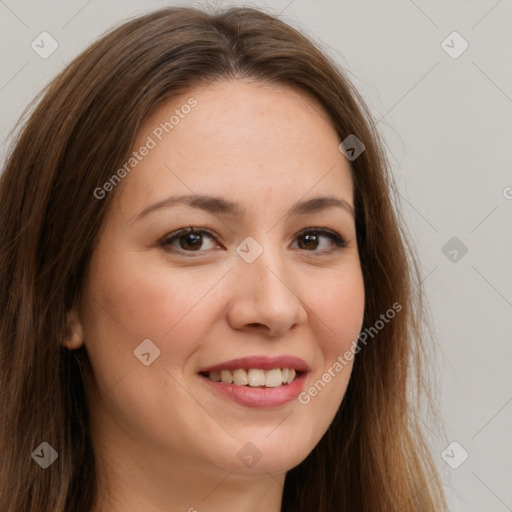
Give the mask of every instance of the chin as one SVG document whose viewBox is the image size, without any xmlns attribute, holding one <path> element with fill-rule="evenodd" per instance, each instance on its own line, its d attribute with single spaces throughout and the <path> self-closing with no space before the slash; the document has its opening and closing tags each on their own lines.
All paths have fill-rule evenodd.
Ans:
<svg viewBox="0 0 512 512">
<path fill-rule="evenodd" d="M 297 439 L 296 442 L 290 442 L 290 438 L 286 439 L 276 436 L 273 441 L 264 438 L 267 433 L 258 437 L 254 442 L 238 443 L 235 452 L 235 457 L 230 459 L 225 470 L 232 471 L 236 473 L 249 475 L 285 473 L 299 464 L 307 457 L 315 446 L 305 446 L 302 439 Z"/>
</svg>

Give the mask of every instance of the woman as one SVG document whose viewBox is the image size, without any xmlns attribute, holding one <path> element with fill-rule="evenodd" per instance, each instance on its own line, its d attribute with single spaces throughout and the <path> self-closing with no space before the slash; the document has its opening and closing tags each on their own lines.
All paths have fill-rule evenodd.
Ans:
<svg viewBox="0 0 512 512">
<path fill-rule="evenodd" d="M 1 408 L 1 510 L 98 512 L 163 510 L 370 511 L 439 511 L 445 508 L 442 488 L 419 427 L 408 410 L 411 358 L 421 378 L 420 295 L 413 283 L 417 271 L 392 202 L 393 186 L 379 138 L 363 101 L 341 71 L 306 38 L 275 17 L 251 8 L 233 8 L 214 16 L 191 8 L 169 8 L 129 21 L 98 40 L 55 79 L 22 130 L 1 177 Z"/>
</svg>

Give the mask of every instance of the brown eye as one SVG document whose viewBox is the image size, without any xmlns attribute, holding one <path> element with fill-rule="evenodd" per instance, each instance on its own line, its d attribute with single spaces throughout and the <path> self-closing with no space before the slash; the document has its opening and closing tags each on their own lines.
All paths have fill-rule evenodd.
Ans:
<svg viewBox="0 0 512 512">
<path fill-rule="evenodd" d="M 185 229 L 181 229 L 167 236 L 160 244 L 165 248 L 171 250 L 180 250 L 186 252 L 200 252 L 204 244 L 204 240 L 205 236 L 213 240 L 215 239 L 208 231 L 200 229 L 187 228 Z M 178 247 L 175 246 L 175 242 L 178 242 Z"/>
<path fill-rule="evenodd" d="M 296 238 L 301 241 L 303 241 L 298 243 L 300 249 L 315 252 L 325 252 L 316 250 L 321 244 L 321 238 L 328 238 L 335 244 L 336 248 L 344 247 L 346 244 L 343 238 L 338 233 L 324 229 L 309 229 L 303 232 Z M 331 252 L 327 247 L 326 252 Z"/>
<path fill-rule="evenodd" d="M 202 235 L 198 233 L 188 233 L 177 238 L 180 242 L 180 248 L 185 249 L 190 249 L 195 250 L 199 249 L 202 244 Z"/>
<path fill-rule="evenodd" d="M 303 240 L 304 243 L 302 245 L 299 243 L 300 248 L 303 249 L 315 249 L 318 247 L 319 243 L 318 239 L 318 235 L 314 234 L 305 234 L 300 237 L 299 240 Z"/>
<path fill-rule="evenodd" d="M 166 250 L 173 252 L 194 252 L 198 253 L 215 247 L 215 236 L 207 230 L 190 228 L 181 229 L 165 237 L 161 242 L 161 246 Z M 317 253 L 329 253 L 335 250 L 346 246 L 345 240 L 337 233 L 332 230 L 311 228 L 300 233 L 297 237 L 299 249 Z M 331 241 L 331 248 L 324 243 L 325 238 Z M 209 247 L 205 240 L 210 239 L 211 241 Z"/>
</svg>

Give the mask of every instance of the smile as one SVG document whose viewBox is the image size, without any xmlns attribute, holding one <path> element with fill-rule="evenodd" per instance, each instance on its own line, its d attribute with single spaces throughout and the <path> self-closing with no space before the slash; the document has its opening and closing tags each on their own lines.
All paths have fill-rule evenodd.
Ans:
<svg viewBox="0 0 512 512">
<path fill-rule="evenodd" d="M 257 355 L 235 359 L 200 369 L 198 375 L 210 391 L 216 396 L 245 407 L 265 409 L 271 409 L 287 405 L 295 400 L 302 391 L 305 385 L 307 376 L 311 372 L 311 368 L 303 359 L 289 355 L 278 356 Z"/>
<path fill-rule="evenodd" d="M 204 375 L 214 382 L 222 382 L 226 384 L 233 384 L 239 386 L 261 387 L 274 388 L 290 384 L 301 374 L 293 368 L 278 368 L 267 370 L 252 368 L 250 369 L 244 369 L 226 370 L 207 372 Z"/>
</svg>

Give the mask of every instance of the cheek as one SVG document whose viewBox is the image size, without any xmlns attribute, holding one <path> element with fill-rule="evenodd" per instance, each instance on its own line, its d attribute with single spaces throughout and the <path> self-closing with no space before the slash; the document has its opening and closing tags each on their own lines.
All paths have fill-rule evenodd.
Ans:
<svg viewBox="0 0 512 512">
<path fill-rule="evenodd" d="M 365 300 L 364 284 L 360 266 L 354 264 L 352 271 L 343 273 L 324 282 L 322 286 L 312 298 L 313 320 L 316 326 L 316 339 L 321 356 L 318 366 L 308 380 L 303 393 L 299 397 L 299 403 L 317 419 L 316 432 L 323 433 L 328 427 L 335 415 L 344 397 L 353 366 L 355 345 L 363 323 Z"/>
<path fill-rule="evenodd" d="M 362 327 L 365 303 L 365 293 L 362 273 L 358 262 L 354 262 L 353 266 L 340 274 L 331 275 L 323 281 L 321 286 L 316 288 L 316 292 L 311 303 L 318 318 L 312 321 L 318 322 L 318 328 L 323 330 L 325 334 L 317 338 L 322 345 L 325 355 L 334 358 L 345 351 L 358 336 Z"/>
<path fill-rule="evenodd" d="M 183 269 L 159 262 L 148 264 L 147 253 L 133 251 L 106 254 L 99 252 L 91 267 L 92 278 L 88 284 L 88 306 L 84 320 L 87 327 L 86 336 L 93 350 L 112 351 L 120 358 L 122 353 L 126 353 L 126 363 L 133 363 L 133 352 L 143 340 L 150 339 L 161 351 L 161 363 L 175 367 L 196 349 L 195 344 L 200 342 L 208 331 L 213 317 L 210 297 L 215 294 L 215 285 L 220 283 L 227 269 L 198 267 Z"/>
<path fill-rule="evenodd" d="M 205 436 L 219 435 L 215 425 L 210 425 L 202 410 L 184 389 L 186 365 L 190 357 L 201 345 L 208 333 L 214 316 L 211 299 L 214 295 L 216 282 L 220 284 L 227 269 L 182 269 L 159 265 L 152 266 L 143 261 L 144 253 L 129 252 L 103 257 L 99 252 L 91 267 L 91 279 L 88 283 L 87 300 L 84 304 L 83 317 L 87 350 L 94 370 L 95 384 L 102 396 L 107 395 L 109 406 L 119 421 L 142 436 L 150 435 L 157 439 L 166 439 L 169 435 L 168 425 L 175 424 L 176 446 L 189 444 L 187 421 L 197 426 L 202 425 Z M 136 358 L 134 351 L 147 338 L 161 351 L 152 364 L 145 366 Z M 180 419 L 176 419 L 178 410 Z"/>
</svg>

